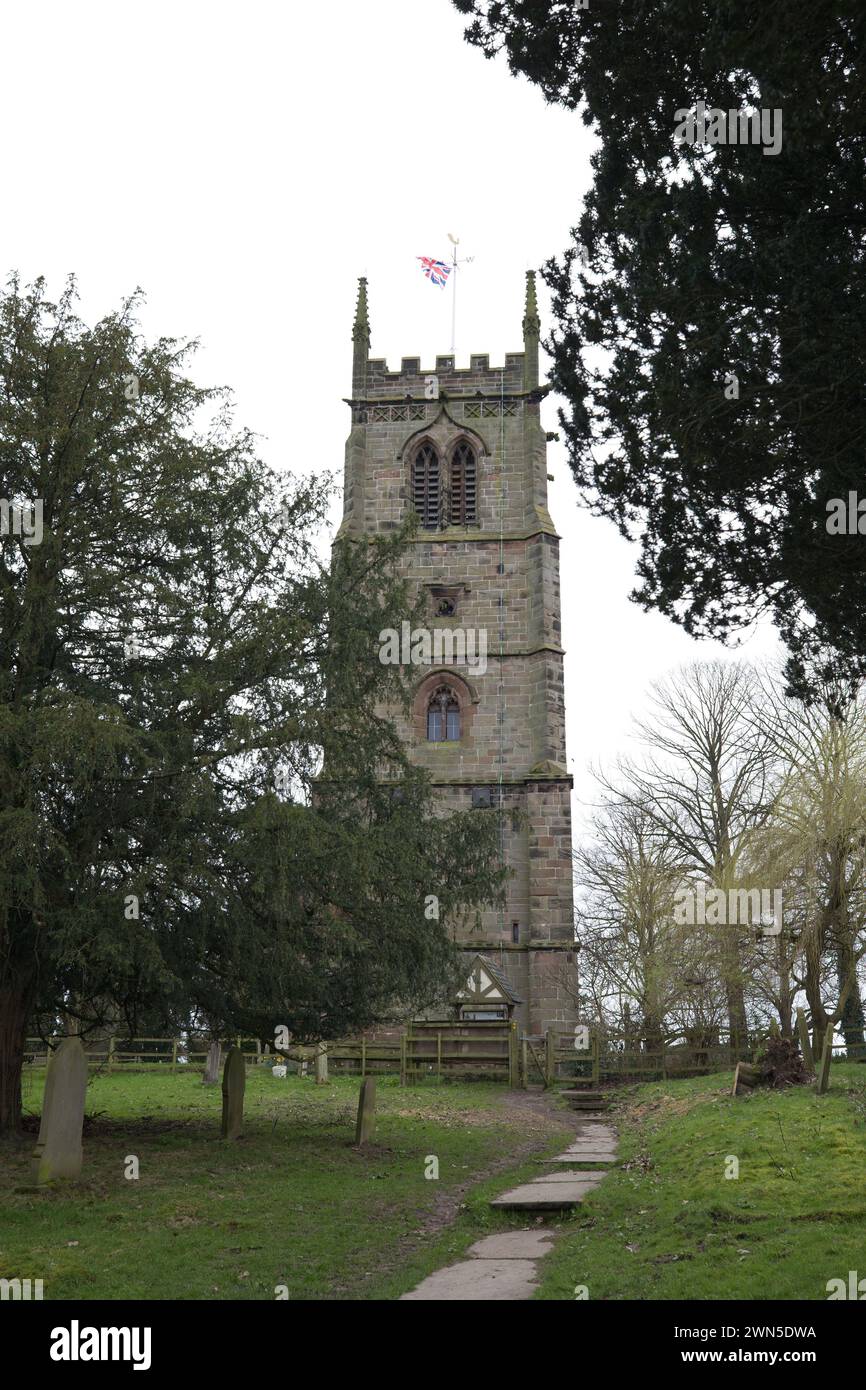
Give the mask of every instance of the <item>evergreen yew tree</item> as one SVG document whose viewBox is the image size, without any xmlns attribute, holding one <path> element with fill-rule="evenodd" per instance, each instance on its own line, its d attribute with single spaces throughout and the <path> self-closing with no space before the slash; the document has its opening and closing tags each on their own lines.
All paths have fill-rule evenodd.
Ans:
<svg viewBox="0 0 866 1390">
<path fill-rule="evenodd" d="M 640 544 L 636 601 L 664 612 L 692 633 L 724 639 L 764 610 L 773 615 L 792 653 L 788 673 L 794 691 L 808 695 L 835 670 L 856 680 L 866 672 L 863 596 L 866 573 L 866 392 L 864 386 L 866 343 L 866 9 L 856 0 L 678 0 L 593 0 L 587 5 L 546 0 L 454 0 L 457 10 L 471 18 L 466 37 L 491 57 L 503 50 L 512 69 L 536 83 L 547 99 L 578 111 L 598 139 L 592 184 L 570 244 L 544 268 L 554 296 L 553 382 L 568 402 L 563 420 L 573 472 L 589 504 Z M 726 112 L 753 109 L 781 113 L 782 143 L 777 153 L 765 153 L 762 144 L 677 143 L 674 132 L 699 101 Z"/>
<path fill-rule="evenodd" d="M 285 1024 L 302 1040 L 331 1036 L 371 1024 L 395 1007 L 416 1008 L 450 985 L 456 966 L 450 928 L 458 915 L 496 896 L 501 881 L 492 819 L 476 815 L 436 816 L 425 776 L 408 766 L 390 723 L 375 711 L 400 693 L 400 673 L 378 661 L 378 633 L 412 614 L 394 564 L 403 539 L 341 547 L 329 568 L 316 560 L 315 539 L 326 518 L 328 484 L 275 474 L 258 459 L 252 435 L 234 427 L 227 393 L 197 386 L 185 372 L 192 345 L 165 338 L 147 344 L 136 325 L 137 297 L 91 328 L 76 316 L 74 283 L 53 305 L 40 282 L 26 289 L 14 278 L 0 299 L 0 496 L 7 504 L 0 547 L 0 1131 L 18 1125 L 23 1044 L 29 1032 L 63 1017 L 85 1032 L 119 1019 L 133 1034 L 141 1017 L 178 1026 L 203 1015 L 213 1028 L 266 1034 Z"/>
</svg>

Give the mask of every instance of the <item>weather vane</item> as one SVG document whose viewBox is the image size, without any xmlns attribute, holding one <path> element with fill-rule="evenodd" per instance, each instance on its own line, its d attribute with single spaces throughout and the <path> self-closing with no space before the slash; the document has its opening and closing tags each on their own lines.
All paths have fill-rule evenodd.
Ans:
<svg viewBox="0 0 866 1390">
<path fill-rule="evenodd" d="M 456 292 L 457 278 L 456 271 L 458 266 L 471 263 L 475 257 L 468 257 L 458 260 L 457 253 L 457 248 L 459 244 L 459 238 L 448 232 L 448 237 L 452 244 L 452 324 L 451 347 L 452 357 L 456 351 Z"/>
<path fill-rule="evenodd" d="M 452 244 L 452 264 L 426 256 L 417 257 L 421 262 L 422 271 L 432 284 L 445 289 L 450 274 L 452 278 L 452 324 L 451 351 L 453 356 L 456 350 L 456 287 L 457 279 L 456 272 L 458 267 L 473 261 L 475 257 L 457 258 L 459 239 L 449 232 L 448 237 Z"/>
</svg>

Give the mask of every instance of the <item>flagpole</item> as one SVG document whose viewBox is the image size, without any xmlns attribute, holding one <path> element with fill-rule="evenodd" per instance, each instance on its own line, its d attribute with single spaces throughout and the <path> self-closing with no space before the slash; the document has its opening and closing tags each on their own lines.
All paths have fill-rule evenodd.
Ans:
<svg viewBox="0 0 866 1390">
<path fill-rule="evenodd" d="M 452 357 L 455 357 L 455 365 L 456 361 L 456 291 L 457 278 L 456 273 L 457 267 L 456 246 L 456 242 L 452 247 L 452 322 L 451 349 Z"/>
</svg>

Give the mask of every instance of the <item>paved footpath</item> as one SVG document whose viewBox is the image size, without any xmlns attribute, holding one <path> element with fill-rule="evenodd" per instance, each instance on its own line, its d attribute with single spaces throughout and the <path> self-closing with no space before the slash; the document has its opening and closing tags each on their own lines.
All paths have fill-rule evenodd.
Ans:
<svg viewBox="0 0 866 1390">
<path fill-rule="evenodd" d="M 435 1301 L 510 1301 L 530 1299 L 538 1285 L 537 1262 L 552 1248 L 553 1234 L 550 1230 L 497 1232 L 470 1246 L 468 1259 L 439 1270 L 425 1279 L 412 1291 L 402 1295 L 402 1300 Z M 544 1161 L 545 1165 L 565 1165 L 505 1193 L 491 1202 L 491 1208 L 538 1214 L 573 1208 L 602 1180 L 608 1168 L 598 1169 L 593 1165 L 610 1165 L 616 1160 L 616 1134 L 610 1127 L 597 1120 L 585 1119 L 572 1143 L 563 1154 Z"/>
</svg>

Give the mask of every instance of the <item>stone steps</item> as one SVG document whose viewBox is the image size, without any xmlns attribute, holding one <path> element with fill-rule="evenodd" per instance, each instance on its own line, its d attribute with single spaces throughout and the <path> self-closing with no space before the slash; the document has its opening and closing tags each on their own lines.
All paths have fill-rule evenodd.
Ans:
<svg viewBox="0 0 866 1390">
<path fill-rule="evenodd" d="M 607 1096 L 604 1092 L 587 1088 L 571 1088 L 558 1092 L 562 1097 L 566 1099 L 573 1110 L 597 1112 L 607 1110 L 609 1103 Z"/>
<path fill-rule="evenodd" d="M 536 1262 L 548 1252 L 552 1243 L 551 1233 L 543 1231 L 516 1231 L 499 1233 L 483 1238 L 470 1247 L 468 1254 L 471 1258 L 439 1270 L 429 1276 L 412 1291 L 401 1296 L 401 1301 L 513 1301 L 530 1299 L 537 1285 Z"/>
<path fill-rule="evenodd" d="M 491 1201 L 491 1208 L 501 1210 L 532 1210 L 537 1211 L 570 1209 L 580 1204 L 585 1196 L 601 1181 L 606 1173 L 580 1170 L 566 1170 L 545 1175 L 520 1186 Z"/>
<path fill-rule="evenodd" d="M 502 1231 L 477 1241 L 468 1252 L 469 1258 L 435 1272 L 410 1292 L 402 1295 L 402 1300 L 423 1301 L 510 1301 L 531 1299 L 537 1287 L 537 1261 L 550 1249 L 553 1233 L 548 1230 Z M 563 1154 L 543 1162 L 547 1164 L 569 1164 L 567 1168 L 546 1173 L 503 1194 L 490 1202 L 491 1209 L 540 1213 L 574 1209 L 602 1180 L 610 1169 L 585 1169 L 574 1165 L 593 1162 L 611 1164 L 616 1158 L 617 1136 L 613 1129 L 597 1121 L 583 1122 L 573 1142 Z"/>
</svg>

